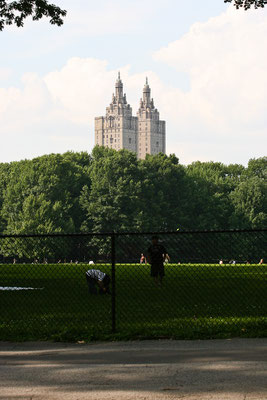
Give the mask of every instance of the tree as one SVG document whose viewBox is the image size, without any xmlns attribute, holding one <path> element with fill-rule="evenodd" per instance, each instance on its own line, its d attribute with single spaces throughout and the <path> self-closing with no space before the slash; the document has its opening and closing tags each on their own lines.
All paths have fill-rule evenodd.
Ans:
<svg viewBox="0 0 267 400">
<path fill-rule="evenodd" d="M 256 159 L 250 159 L 248 165 L 248 167 L 246 171 L 246 176 L 250 177 L 255 176 L 253 177 L 258 177 L 266 181 L 267 181 L 267 156 Z"/>
<path fill-rule="evenodd" d="M 3 217 L 1 211 L 3 207 L 4 195 L 6 188 L 8 184 L 10 167 L 10 164 L 6 163 L 0 163 L 0 233 L 4 232 L 6 228 L 6 222 Z"/>
<path fill-rule="evenodd" d="M 85 185 L 90 188 L 90 179 L 88 171 L 91 161 L 90 157 L 86 152 L 78 153 L 68 152 L 64 154 L 53 154 L 19 162 L 14 162 L 10 164 L 0 164 L 0 233 L 15 234 L 71 233 L 79 231 L 85 217 L 79 202 L 80 192 Z M 67 238 L 53 238 L 30 238 L 23 240 L 16 238 L 0 239 L 0 254 L 11 257 L 16 256 L 29 259 L 46 257 L 54 259 L 65 258 L 70 259 L 81 255 L 82 240 L 78 240 L 69 242 Z"/>
<path fill-rule="evenodd" d="M 91 189 L 86 186 L 83 189 L 80 198 L 80 203 L 87 216 L 87 221 L 83 226 L 85 231 L 101 232 L 122 231 L 131 231 L 137 229 L 137 212 L 141 188 L 141 184 L 138 172 L 138 163 L 135 154 L 126 150 L 122 150 L 118 152 L 112 149 L 96 146 L 93 150 L 92 155 L 93 161 L 90 169 Z"/>
<path fill-rule="evenodd" d="M 250 160 L 247 167 L 240 176 L 240 180 L 231 194 L 230 198 L 235 208 L 235 212 L 233 216 L 233 225 L 238 228 L 262 228 L 266 226 L 267 222 L 267 157 L 263 157 Z"/>
<path fill-rule="evenodd" d="M 58 154 L 53 154 L 36 158 L 30 161 L 24 161 L 11 163 L 10 167 L 8 180 L 2 198 L 2 205 L 1 216 L 5 222 L 6 227 L 4 232 L 10 234 L 22 234 L 59 232 L 66 233 L 79 232 L 84 218 L 79 202 L 79 196 L 83 186 L 87 184 L 90 188 L 90 179 L 88 173 L 88 169 L 91 161 L 88 153 L 74 153 L 68 152 L 62 155 Z"/>
<path fill-rule="evenodd" d="M 24 21 L 28 16 L 32 16 L 32 20 L 38 20 L 44 17 L 50 18 L 50 24 L 61 26 L 63 23 L 63 17 L 66 17 L 67 12 L 54 4 L 50 4 L 47 0 L 22 0 L 9 2 L 6 0 L 0 0 L 0 31 L 3 30 L 5 25 L 10 25 L 14 24 L 18 27 L 24 26 Z"/>
<path fill-rule="evenodd" d="M 145 160 L 139 160 L 139 167 L 141 174 L 141 192 L 139 198 L 139 206 L 140 208 L 138 218 L 141 230 L 151 231 L 168 230 L 176 230 L 177 227 L 184 228 L 186 217 L 184 207 L 187 201 L 186 184 L 186 180 L 184 168 L 179 164 L 179 160 L 173 154 L 169 156 L 160 153 L 156 155 L 147 155 Z"/>
<path fill-rule="evenodd" d="M 267 184 L 266 180 L 256 176 L 247 178 L 240 182 L 236 189 L 232 192 L 230 196 L 235 207 L 235 215 L 239 222 L 239 228 L 265 228 L 267 223 Z"/>
<path fill-rule="evenodd" d="M 222 229 L 232 227 L 229 220 L 234 210 L 234 208 L 229 200 L 229 195 L 239 181 L 239 176 L 245 168 L 238 165 L 233 165 L 227 166 L 218 162 L 201 162 L 197 161 L 187 166 L 186 171 L 189 189 L 188 204 L 187 215 L 190 216 L 187 227 L 191 229 Z"/>
<path fill-rule="evenodd" d="M 238 9 L 242 7 L 246 10 L 250 9 L 253 5 L 256 9 L 258 8 L 262 8 L 267 4 L 267 0 L 224 0 L 225 3 L 231 3 L 233 2 L 235 7 Z"/>
<path fill-rule="evenodd" d="M 97 146 L 93 149 L 92 156 L 93 161 L 90 169 L 91 189 L 85 184 L 80 197 L 80 203 L 86 215 L 86 220 L 83 225 L 84 232 L 107 232 L 116 231 L 123 232 L 139 230 L 138 221 L 139 200 L 141 191 L 141 185 L 140 174 L 138 168 L 138 162 L 135 154 L 126 150 L 122 150 L 118 152 L 112 149 Z M 96 259 L 110 260 L 110 238 L 105 236 L 98 237 L 94 236 L 87 242 L 87 247 Z M 118 245 L 121 251 L 126 250 L 123 246 Z"/>
</svg>

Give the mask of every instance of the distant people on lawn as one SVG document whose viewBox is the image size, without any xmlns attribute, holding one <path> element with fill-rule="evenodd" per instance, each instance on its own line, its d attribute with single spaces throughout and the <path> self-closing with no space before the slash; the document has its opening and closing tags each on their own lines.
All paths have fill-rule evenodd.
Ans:
<svg viewBox="0 0 267 400">
<path fill-rule="evenodd" d="M 142 252 L 141 255 L 140 260 L 140 264 L 147 264 L 147 261 L 145 256 Z"/>
<path fill-rule="evenodd" d="M 89 291 L 90 294 L 97 294 L 97 286 L 99 289 L 99 294 L 110 294 L 109 286 L 111 280 L 108 274 L 105 273 L 100 270 L 94 269 L 89 269 L 86 273 L 86 278 Z"/>
<path fill-rule="evenodd" d="M 165 274 L 164 267 L 164 262 L 167 256 L 169 261 L 170 260 L 169 255 L 168 257 L 167 251 L 163 245 L 159 244 L 157 236 L 153 236 L 152 239 L 152 245 L 148 248 L 147 253 L 147 257 L 148 261 L 151 265 L 151 275 L 154 279 L 155 284 L 161 286 L 162 284 L 163 278 Z"/>
<path fill-rule="evenodd" d="M 221 258 L 219 261 L 220 266 L 221 265 L 223 264 L 223 260 Z"/>
<path fill-rule="evenodd" d="M 168 254 L 166 254 L 164 261 L 164 265 L 168 264 L 170 262 L 170 258 Z"/>
<path fill-rule="evenodd" d="M 264 263 L 264 259 L 263 258 L 259 260 L 261 261 L 259 263 L 260 265 Z"/>
</svg>

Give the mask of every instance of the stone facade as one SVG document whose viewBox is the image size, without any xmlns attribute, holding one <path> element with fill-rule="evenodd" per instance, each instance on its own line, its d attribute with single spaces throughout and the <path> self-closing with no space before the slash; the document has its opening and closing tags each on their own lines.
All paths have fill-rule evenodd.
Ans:
<svg viewBox="0 0 267 400">
<path fill-rule="evenodd" d="M 95 144 L 112 148 L 116 150 L 127 149 L 136 153 L 138 157 L 144 159 L 147 154 L 156 154 L 160 152 L 166 154 L 166 134 L 165 121 L 159 121 L 159 112 L 154 106 L 154 102 L 151 98 L 151 91 L 147 79 L 143 91 L 143 97 L 140 101 L 140 107 L 137 113 L 137 117 L 132 116 L 132 108 L 127 103 L 126 96 L 123 92 L 123 85 L 119 74 L 116 82 L 115 89 L 110 106 L 106 108 L 106 115 L 104 116 L 95 118 Z"/>
</svg>

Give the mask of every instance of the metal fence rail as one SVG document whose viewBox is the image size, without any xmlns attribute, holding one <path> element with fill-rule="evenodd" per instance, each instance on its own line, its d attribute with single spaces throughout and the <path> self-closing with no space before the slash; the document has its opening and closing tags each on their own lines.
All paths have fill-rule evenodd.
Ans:
<svg viewBox="0 0 267 400">
<path fill-rule="evenodd" d="M 103 337 L 111 334 L 148 337 L 218 337 L 247 335 L 252 336 L 267 336 L 267 263 L 267 230 L 245 230 L 241 231 L 224 231 L 140 233 L 96 233 L 64 235 L 0 235 L 0 339 L 86 339 Z M 110 284 L 103 288 L 101 282 L 86 278 L 86 272 L 92 269 L 100 271 L 110 278 Z M 152 236 L 158 236 L 152 243 Z"/>
</svg>

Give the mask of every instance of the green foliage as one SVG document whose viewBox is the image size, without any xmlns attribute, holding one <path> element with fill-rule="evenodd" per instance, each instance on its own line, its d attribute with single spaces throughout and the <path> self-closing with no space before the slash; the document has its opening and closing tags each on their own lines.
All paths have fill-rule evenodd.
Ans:
<svg viewBox="0 0 267 400">
<path fill-rule="evenodd" d="M 87 215 L 87 223 L 83 225 L 85 230 L 91 229 L 94 232 L 128 231 L 137 229 L 137 221 L 139 198 L 141 188 L 140 175 L 138 169 L 138 163 L 135 154 L 124 150 L 118 152 L 114 150 L 97 146 L 92 153 L 92 157 L 93 161 L 90 169 L 91 187 L 90 191 L 87 186 L 84 187 L 80 198 L 80 202 Z"/>
<path fill-rule="evenodd" d="M 264 157 L 256 159 L 251 159 L 248 164 L 248 167 L 245 173 L 245 176 L 252 177 L 257 177 L 266 181 L 267 179 L 267 157 Z"/>
<path fill-rule="evenodd" d="M 255 9 L 259 8 L 263 8 L 267 3 L 267 0 L 224 0 L 225 3 L 232 3 L 233 1 L 234 6 L 238 9 L 244 7 L 245 10 L 249 10 L 253 5 Z"/>
<path fill-rule="evenodd" d="M 32 16 L 32 20 L 38 20 L 44 17 L 50 18 L 50 23 L 55 24 L 59 26 L 63 24 L 63 17 L 66 17 L 67 12 L 52 4 L 51 4 L 46 0 L 21 0 L 8 2 L 7 0 L 0 0 L 0 31 L 3 30 L 5 25 L 10 25 L 14 24 L 18 27 L 22 27 L 24 25 L 24 21 L 28 16 Z"/>
<path fill-rule="evenodd" d="M 241 173 L 239 183 L 230 194 L 230 199 L 234 206 L 234 212 L 232 218 L 233 225 L 237 225 L 235 221 L 239 220 L 239 227 L 246 228 L 264 228 L 267 224 L 267 157 L 263 157 L 258 159 L 251 159 L 248 164 L 248 168 Z"/>
<path fill-rule="evenodd" d="M 155 156 L 147 155 L 146 159 L 139 162 L 139 168 L 142 180 L 141 184 L 139 222 L 140 229 L 144 231 L 171 230 L 176 230 L 178 226 L 183 228 L 186 217 L 185 212 L 186 196 L 186 180 L 184 167 L 178 164 L 178 159 L 173 155 L 167 156 L 161 153 Z"/>
<path fill-rule="evenodd" d="M 3 216 L 1 212 L 2 208 L 3 208 L 4 194 L 6 190 L 9 177 L 9 175 L 10 165 L 7 163 L 3 163 L 1 164 L 0 165 L 0 232 L 3 232 L 5 228 L 5 220 L 4 222 Z"/>
<path fill-rule="evenodd" d="M 188 179 L 189 193 L 189 200 L 188 204 L 191 217 L 188 228 L 195 229 L 219 229 L 234 228 L 231 217 L 234 211 L 234 208 L 229 198 L 230 193 L 239 183 L 241 174 L 246 170 L 243 166 L 235 164 L 227 166 L 221 163 L 215 162 L 195 162 L 188 166 L 186 170 Z"/>
<path fill-rule="evenodd" d="M 216 162 L 195 162 L 185 167 L 181 165 L 174 155 L 159 154 L 155 156 L 147 156 L 145 160 L 137 160 L 135 154 L 125 150 L 119 151 L 96 146 L 90 156 L 86 153 L 76 153 L 54 154 L 8 164 L 0 164 L 0 232 L 8 234 L 52 233 L 131 231 L 159 231 L 183 229 L 201 230 L 206 229 L 259 228 L 266 227 L 267 217 L 267 157 L 250 160 L 247 168 L 237 164 L 226 165 Z M 102 243 L 103 255 L 109 244 Z M 100 246 L 99 240 L 89 245 Z"/>
<path fill-rule="evenodd" d="M 86 183 L 90 188 L 90 179 L 88 174 L 88 170 L 90 163 L 90 156 L 86 153 L 66 153 L 62 155 L 54 154 L 37 158 L 30 161 L 24 161 L 11 163 L 8 173 L 8 178 L 3 185 L 6 188 L 3 190 L 1 215 L 6 224 L 5 233 L 12 234 L 42 233 L 63 232 L 79 232 L 83 220 L 83 216 L 80 208 L 79 197 L 82 188 Z"/>
<path fill-rule="evenodd" d="M 256 176 L 243 181 L 238 186 L 231 194 L 231 198 L 235 207 L 235 216 L 239 219 L 243 221 L 243 227 L 250 228 L 265 228 L 267 225 L 267 181 L 262 179 Z"/>
</svg>

